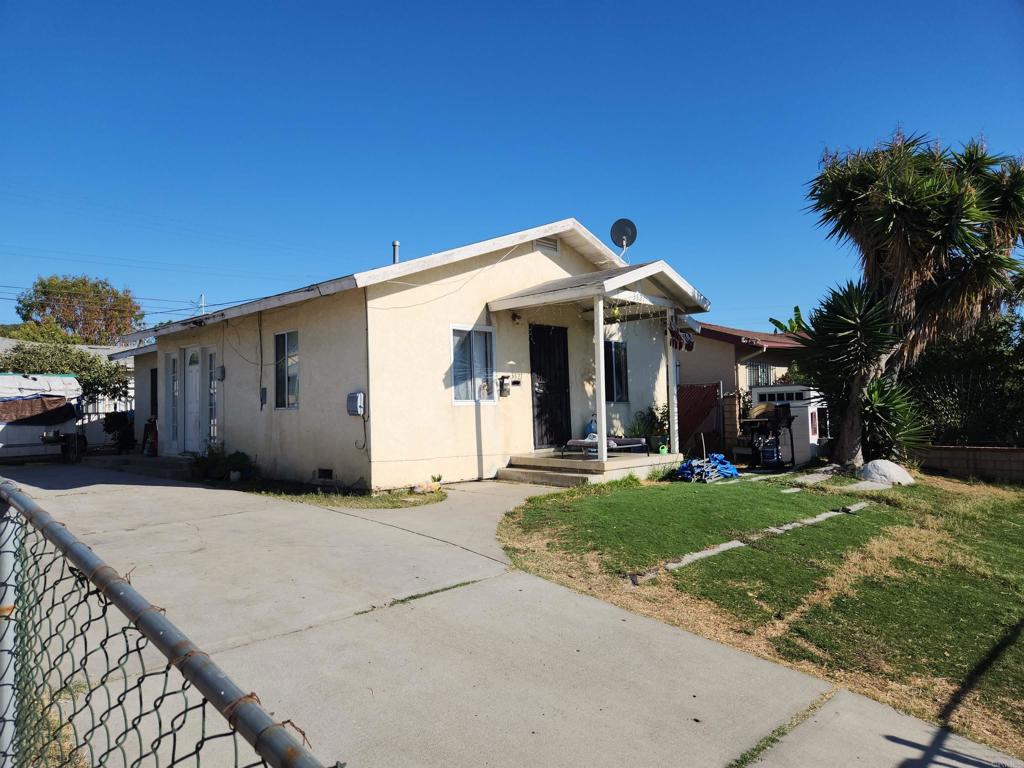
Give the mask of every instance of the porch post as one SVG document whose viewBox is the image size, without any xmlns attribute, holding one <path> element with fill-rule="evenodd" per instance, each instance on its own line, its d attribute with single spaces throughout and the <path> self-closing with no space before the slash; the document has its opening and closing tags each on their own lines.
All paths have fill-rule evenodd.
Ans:
<svg viewBox="0 0 1024 768">
<path fill-rule="evenodd" d="M 680 451 L 679 440 L 678 394 L 678 381 L 675 354 L 671 344 L 671 338 L 669 331 L 674 314 L 674 310 L 666 309 L 666 331 L 664 340 L 666 359 L 668 368 L 667 373 L 668 384 L 669 448 L 671 453 L 676 454 Z"/>
<path fill-rule="evenodd" d="M 604 351 L 604 299 L 602 295 L 594 296 L 594 342 L 595 364 L 595 410 L 597 423 L 598 443 L 597 451 L 599 461 L 607 461 L 607 419 L 605 385 L 604 374 L 605 370 Z"/>
</svg>

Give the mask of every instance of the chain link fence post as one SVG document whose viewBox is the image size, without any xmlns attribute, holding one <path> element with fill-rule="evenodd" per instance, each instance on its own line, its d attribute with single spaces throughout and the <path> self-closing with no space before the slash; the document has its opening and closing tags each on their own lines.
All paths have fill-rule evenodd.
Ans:
<svg viewBox="0 0 1024 768">
<path fill-rule="evenodd" d="M 18 585 L 19 566 L 18 559 L 21 542 L 21 519 L 16 510 L 0 498 L 0 768 L 15 768 L 15 748 L 17 713 L 16 660 L 17 624 L 14 612 Z"/>
</svg>

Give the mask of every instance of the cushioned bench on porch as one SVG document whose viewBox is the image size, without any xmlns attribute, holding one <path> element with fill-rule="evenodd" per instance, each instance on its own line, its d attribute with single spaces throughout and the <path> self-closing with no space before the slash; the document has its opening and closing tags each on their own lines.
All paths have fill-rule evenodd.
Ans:
<svg viewBox="0 0 1024 768">
<path fill-rule="evenodd" d="M 608 437 L 607 442 L 607 451 L 632 452 L 638 448 L 644 448 L 647 455 L 650 455 L 650 449 L 645 438 Z M 567 450 L 577 450 L 583 452 L 590 450 L 597 450 L 598 442 L 595 434 L 594 438 L 581 439 L 571 439 L 562 448 L 563 459 Z"/>
</svg>

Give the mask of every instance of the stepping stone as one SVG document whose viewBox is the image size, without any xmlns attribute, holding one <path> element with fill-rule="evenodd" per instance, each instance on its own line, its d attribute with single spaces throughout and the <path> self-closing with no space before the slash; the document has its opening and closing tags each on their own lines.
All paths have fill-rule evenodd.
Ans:
<svg viewBox="0 0 1024 768">
<path fill-rule="evenodd" d="M 861 491 L 884 490 L 888 490 L 892 488 L 891 485 L 868 480 L 862 480 L 847 486 L 843 487 L 843 490 L 850 491 Z"/>
<path fill-rule="evenodd" d="M 803 488 L 786 488 L 781 491 L 781 493 L 786 494 L 791 494 L 801 492 Z"/>
<path fill-rule="evenodd" d="M 679 560 L 665 565 L 666 570 L 675 570 L 698 560 L 706 558 L 734 548 L 747 546 L 742 542 L 737 540 L 732 540 L 708 549 L 688 554 Z"/>
<path fill-rule="evenodd" d="M 830 510 L 813 517 L 800 520 L 799 522 L 805 525 L 812 525 L 842 514 L 844 513 L 839 510 Z"/>
</svg>

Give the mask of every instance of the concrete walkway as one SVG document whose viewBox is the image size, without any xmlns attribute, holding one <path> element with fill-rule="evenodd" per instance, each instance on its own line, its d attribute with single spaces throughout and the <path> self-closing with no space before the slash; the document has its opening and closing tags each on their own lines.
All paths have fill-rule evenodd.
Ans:
<svg viewBox="0 0 1024 768">
<path fill-rule="evenodd" d="M 510 569 L 493 533 L 502 513 L 544 488 L 488 482 L 449 486 L 449 500 L 433 506 L 392 510 L 335 510 L 233 492 L 72 466 L 0 467 L 120 571 L 132 570 L 132 583 L 210 652 L 243 688 L 256 690 L 268 710 L 302 725 L 321 759 L 348 766 L 519 766 L 726 765 L 816 701 L 827 688 L 824 682 Z M 851 694 L 829 703 L 764 756 L 779 765 L 1022 765 L 964 740 L 947 740 L 937 762 L 919 762 L 938 729 Z M 397 605 L 393 600 L 432 593 Z"/>
</svg>

